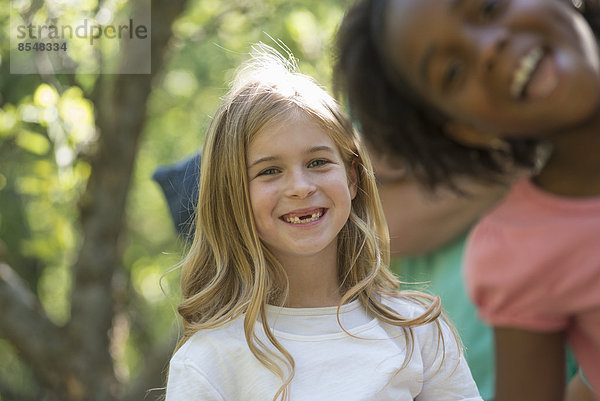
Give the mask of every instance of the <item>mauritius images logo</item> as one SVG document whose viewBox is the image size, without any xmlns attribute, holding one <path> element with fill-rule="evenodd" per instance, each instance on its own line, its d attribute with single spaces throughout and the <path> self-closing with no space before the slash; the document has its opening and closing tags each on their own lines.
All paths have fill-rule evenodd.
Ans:
<svg viewBox="0 0 600 401">
<path fill-rule="evenodd" d="M 30 2 L 21 0 L 11 0 L 10 25 L 10 73 L 15 74 L 147 74 L 151 72 L 150 63 L 151 49 L 150 0 L 136 0 L 128 3 L 129 9 L 117 9 L 117 5 L 104 6 L 98 10 L 89 10 L 84 7 L 84 0 L 67 2 L 47 0 L 40 9 L 32 11 Z M 76 9 L 79 4 L 82 9 Z"/>
</svg>

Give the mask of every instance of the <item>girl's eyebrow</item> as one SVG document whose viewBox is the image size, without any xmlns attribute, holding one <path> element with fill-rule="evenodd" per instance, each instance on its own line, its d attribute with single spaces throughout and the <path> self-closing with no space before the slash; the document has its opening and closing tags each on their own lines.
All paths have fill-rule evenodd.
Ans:
<svg viewBox="0 0 600 401">
<path fill-rule="evenodd" d="M 258 159 L 253 162 L 247 167 L 248 169 L 254 167 L 254 166 L 263 162 L 272 161 L 277 159 L 276 157 L 272 156 L 267 156 Z"/>
<path fill-rule="evenodd" d="M 308 154 L 324 151 L 331 153 L 335 153 L 334 148 L 333 150 L 330 146 L 324 145 L 320 145 L 322 146 L 315 146 L 308 149 L 305 153 Z M 274 156 L 266 156 L 258 159 L 250 163 L 247 168 L 249 169 L 260 163 L 267 162 L 279 159 L 278 157 Z"/>
<path fill-rule="evenodd" d="M 306 154 L 322 151 L 327 151 L 332 153 L 336 153 L 335 152 L 331 147 L 324 145 L 320 146 L 311 147 L 306 153 L 308 153 Z"/>
</svg>

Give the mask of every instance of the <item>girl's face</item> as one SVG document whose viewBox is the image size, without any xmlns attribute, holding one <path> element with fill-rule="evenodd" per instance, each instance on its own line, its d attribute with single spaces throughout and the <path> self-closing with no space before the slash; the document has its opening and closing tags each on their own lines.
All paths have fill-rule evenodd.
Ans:
<svg viewBox="0 0 600 401">
<path fill-rule="evenodd" d="M 337 147 L 328 134 L 323 128 L 306 116 L 299 114 L 292 117 L 270 124 L 257 134 L 247 149 L 247 171 L 251 206 L 259 237 L 282 263 L 288 258 L 313 257 L 330 251 L 334 256 L 337 251 L 337 236 L 349 217 L 352 199 L 356 196 L 356 172 L 352 169 L 348 172 Z"/>
<path fill-rule="evenodd" d="M 416 91 L 418 95 L 458 122 L 500 136 L 527 136 L 559 132 L 579 124 L 596 113 L 600 100 L 600 74 L 598 48 L 588 24 L 568 0 L 389 0 L 387 5 L 382 52 L 394 71 Z"/>
</svg>

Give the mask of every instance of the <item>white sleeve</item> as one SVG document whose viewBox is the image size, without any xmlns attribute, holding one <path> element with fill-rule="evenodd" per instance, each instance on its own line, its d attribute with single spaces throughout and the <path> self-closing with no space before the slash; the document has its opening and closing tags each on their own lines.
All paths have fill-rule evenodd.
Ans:
<svg viewBox="0 0 600 401">
<path fill-rule="evenodd" d="M 414 401 L 483 401 L 478 390 L 464 356 L 451 330 L 443 320 L 439 319 L 442 331 L 443 344 L 439 336 L 439 330 L 436 324 L 432 323 L 416 329 L 419 339 L 419 343 L 424 369 L 422 390 Z"/>
<path fill-rule="evenodd" d="M 187 360 L 175 357 L 170 361 L 169 373 L 166 390 L 166 397 L 165 401 L 224 401 L 224 399 L 214 387 L 212 386 L 207 378 L 197 367 Z"/>
</svg>

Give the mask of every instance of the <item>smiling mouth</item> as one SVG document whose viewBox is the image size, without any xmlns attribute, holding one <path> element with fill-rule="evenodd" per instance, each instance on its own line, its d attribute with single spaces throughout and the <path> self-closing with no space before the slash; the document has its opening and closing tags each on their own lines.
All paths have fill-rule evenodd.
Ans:
<svg viewBox="0 0 600 401">
<path fill-rule="evenodd" d="M 542 48 L 538 46 L 529 51 L 521 60 L 513 75 L 513 79 L 510 87 L 512 97 L 516 99 L 523 100 L 527 99 L 531 100 L 536 99 L 538 100 L 547 98 L 557 87 L 559 79 L 557 71 L 552 58 L 549 53 Z"/>
<path fill-rule="evenodd" d="M 526 54 L 521 60 L 513 76 L 511 87 L 511 95 L 515 98 L 521 98 L 525 93 L 527 85 L 530 80 L 533 73 L 538 65 L 544 54 L 544 53 L 541 47 L 536 47 Z"/>
<path fill-rule="evenodd" d="M 281 216 L 281 219 L 288 223 L 293 224 L 303 224 L 312 222 L 317 220 L 321 218 L 325 213 L 326 209 L 319 208 L 312 211 L 296 213 L 291 213 Z"/>
</svg>

